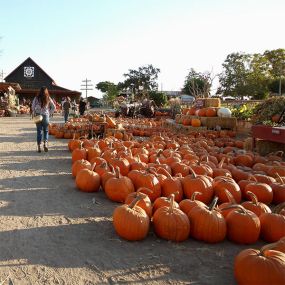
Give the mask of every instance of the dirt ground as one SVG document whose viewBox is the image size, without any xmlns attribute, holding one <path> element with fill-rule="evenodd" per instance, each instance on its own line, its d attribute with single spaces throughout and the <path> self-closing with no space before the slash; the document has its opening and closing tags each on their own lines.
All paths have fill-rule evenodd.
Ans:
<svg viewBox="0 0 285 285">
<path fill-rule="evenodd" d="M 117 205 L 109 201 L 102 192 L 89 194 L 78 192 L 71 174 L 71 160 L 66 141 L 50 138 L 50 151 L 46 153 L 36 153 L 36 132 L 34 123 L 27 117 L 0 118 L 0 241 L 0 284 L 74 284 L 78 285 L 105 284 L 212 284 L 223 285 L 236 284 L 233 275 L 233 258 L 240 250 L 249 247 L 236 245 L 227 241 L 214 245 L 205 244 L 191 239 L 179 244 L 158 239 L 152 230 L 143 242 L 127 242 L 117 237 L 112 224 L 112 212 Z M 62 119 L 55 117 L 55 122 Z"/>
</svg>

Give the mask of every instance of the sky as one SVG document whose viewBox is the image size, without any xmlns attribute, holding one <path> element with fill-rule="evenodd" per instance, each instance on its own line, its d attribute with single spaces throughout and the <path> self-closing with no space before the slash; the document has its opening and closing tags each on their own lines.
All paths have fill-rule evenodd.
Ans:
<svg viewBox="0 0 285 285">
<path fill-rule="evenodd" d="M 198 72 L 211 71 L 214 76 L 222 71 L 222 65 L 228 54 L 235 52 L 258 53 L 279 48 L 285 48 L 285 0 L 280 0 L 89 0 L 0 0 L 0 51 L 0 72 L 4 71 L 4 78 L 25 60 L 30 57 L 48 74 L 54 79 L 57 85 L 79 92 L 84 79 L 89 79 L 94 88 L 99 81 L 110 81 L 116 83 L 124 80 L 123 74 L 138 67 L 151 64 L 161 70 L 158 80 L 159 90 L 170 91 L 181 90 L 186 76 L 192 67 Z M 87 94 L 101 98 L 101 92 L 95 89 Z M 212 94 L 219 83 L 216 79 L 213 87 Z"/>
</svg>

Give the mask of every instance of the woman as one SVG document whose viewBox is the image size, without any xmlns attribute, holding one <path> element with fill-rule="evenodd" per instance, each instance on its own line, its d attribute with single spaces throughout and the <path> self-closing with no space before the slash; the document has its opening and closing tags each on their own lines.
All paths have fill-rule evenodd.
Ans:
<svg viewBox="0 0 285 285">
<path fill-rule="evenodd" d="M 34 99 L 32 103 L 32 107 L 33 113 L 36 116 L 41 114 L 43 118 L 42 121 L 36 124 L 37 130 L 37 138 L 38 152 L 41 152 L 42 132 L 43 132 L 44 150 L 44 151 L 48 153 L 48 131 L 49 119 L 50 115 L 52 115 L 55 109 L 55 105 L 53 101 L 50 97 L 47 87 L 43 86 L 40 90 L 36 97 Z"/>
</svg>

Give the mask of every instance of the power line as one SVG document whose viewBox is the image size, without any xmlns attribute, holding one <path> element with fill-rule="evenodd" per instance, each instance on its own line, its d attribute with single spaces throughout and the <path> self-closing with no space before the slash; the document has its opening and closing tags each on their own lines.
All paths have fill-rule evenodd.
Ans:
<svg viewBox="0 0 285 285">
<path fill-rule="evenodd" d="M 87 93 L 89 90 L 93 90 L 93 88 L 88 88 L 93 86 L 93 84 L 89 83 L 92 81 L 87 79 L 81 81 L 86 84 L 81 84 L 81 87 L 85 87 L 80 89 L 81 90 L 82 90 L 86 92 L 86 100 L 87 98 Z"/>
</svg>

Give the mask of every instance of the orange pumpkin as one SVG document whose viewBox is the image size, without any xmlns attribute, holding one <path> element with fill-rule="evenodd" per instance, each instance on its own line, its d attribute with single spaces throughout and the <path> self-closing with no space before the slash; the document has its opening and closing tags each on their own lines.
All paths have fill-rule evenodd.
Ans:
<svg viewBox="0 0 285 285">
<path fill-rule="evenodd" d="M 144 210 L 140 207 L 137 204 L 140 199 L 139 197 L 135 200 L 129 205 L 125 204 L 115 208 L 113 215 L 113 224 L 116 231 L 119 236 L 127 240 L 134 241 L 140 240 L 144 239 L 147 235 L 149 230 L 150 220 L 148 216 Z"/>
</svg>

